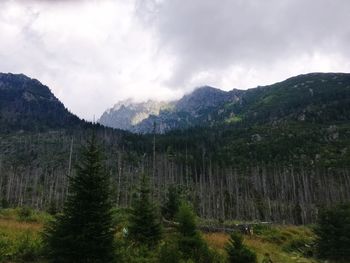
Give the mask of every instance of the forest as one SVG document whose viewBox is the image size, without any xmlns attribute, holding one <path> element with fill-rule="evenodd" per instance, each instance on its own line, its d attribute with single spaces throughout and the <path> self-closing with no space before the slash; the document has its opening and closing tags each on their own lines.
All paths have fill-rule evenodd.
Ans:
<svg viewBox="0 0 350 263">
<path fill-rule="evenodd" d="M 50 203 L 45 212 L 21 204 L 21 208 L 13 209 L 3 200 L 0 212 L 0 262 L 169 262 L 243 262 L 247 263 L 270 262 L 316 262 L 320 259 L 329 259 L 335 262 L 347 262 L 350 255 L 347 229 L 349 225 L 350 205 L 346 204 L 321 211 L 315 225 L 311 226 L 299 226 L 283 225 L 260 222 L 249 224 L 245 221 L 230 221 L 221 219 L 216 222 L 198 216 L 194 209 L 194 201 L 182 185 L 174 182 L 168 186 L 164 199 L 161 203 L 154 197 L 159 193 L 156 189 L 158 185 L 151 181 L 145 169 L 136 182 L 130 206 L 124 207 L 115 204 L 115 190 L 110 173 L 106 170 L 102 152 L 97 143 L 97 139 L 94 135 L 91 140 L 80 147 L 76 173 L 68 177 L 69 186 L 62 207 L 57 207 L 55 203 Z M 221 226 L 220 230 L 212 226 Z"/>
<path fill-rule="evenodd" d="M 324 225 L 335 226 L 338 237 L 349 232 L 347 218 L 348 209 L 345 203 L 350 200 L 350 144 L 348 112 L 349 88 L 347 74 L 321 75 L 329 84 L 319 85 L 320 74 L 296 77 L 280 83 L 247 91 L 240 101 L 202 109 L 197 121 L 209 114 L 213 121 L 160 133 L 156 132 L 158 123 L 154 123 L 154 131 L 147 134 L 136 134 L 84 121 L 69 112 L 54 96 L 46 86 L 22 75 L 4 74 L 0 90 L 5 96 L 1 96 L 0 141 L 0 190 L 1 210 L 0 214 L 1 258 L 4 262 L 19 261 L 51 261 L 61 255 L 76 257 L 62 262 L 76 262 L 82 255 L 71 255 L 71 251 L 56 245 L 66 243 L 60 239 L 65 238 L 71 248 L 78 244 L 68 242 L 72 229 L 79 228 L 68 224 L 75 214 L 77 222 L 96 217 L 98 206 L 92 211 L 88 208 L 106 191 L 106 209 L 98 221 L 104 222 L 106 228 L 91 220 L 107 239 L 99 240 L 98 230 L 87 237 L 101 245 L 107 242 L 104 252 L 95 252 L 105 261 L 100 261 L 91 254 L 84 262 L 153 262 L 240 262 L 237 257 L 245 258 L 242 262 L 319 262 L 319 257 L 345 263 L 349 254 L 347 243 L 327 238 L 335 233 Z M 80 187 L 74 188 L 74 180 L 83 174 L 95 174 L 94 169 L 81 171 L 87 159 L 82 151 L 93 134 L 101 156 L 97 164 L 105 178 L 99 190 L 83 191 L 102 194 L 98 196 L 73 197 Z M 84 255 L 93 250 L 90 243 L 82 239 L 81 243 L 86 245 Z M 322 253 L 321 246 L 334 247 L 329 254 Z M 331 87 L 336 88 L 336 93 L 331 92 Z M 92 181 L 89 186 L 99 186 Z M 331 244 L 321 243 L 327 239 Z M 148 234 L 138 236 L 143 231 Z M 81 235 L 77 232 L 72 238 Z"/>
</svg>

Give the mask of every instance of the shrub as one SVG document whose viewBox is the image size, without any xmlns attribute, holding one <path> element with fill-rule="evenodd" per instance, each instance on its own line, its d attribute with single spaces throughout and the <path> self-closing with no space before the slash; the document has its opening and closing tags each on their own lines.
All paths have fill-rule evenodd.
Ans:
<svg viewBox="0 0 350 263">
<path fill-rule="evenodd" d="M 234 231 L 231 235 L 229 242 L 226 246 L 226 251 L 228 255 L 228 262 L 233 263 L 256 263 L 257 261 L 257 257 L 255 253 L 248 248 L 243 244 L 243 236 L 235 232 Z"/>
<path fill-rule="evenodd" d="M 34 234 L 28 232 L 24 232 L 20 237 L 18 241 L 18 243 L 16 257 L 26 262 L 30 261 L 34 261 L 40 257 L 42 252 L 42 242 L 40 238 L 35 236 L 34 235 Z"/>
<path fill-rule="evenodd" d="M 30 221 L 31 217 L 33 213 L 31 209 L 31 208 L 24 206 L 26 207 L 21 207 L 18 212 L 19 219 L 23 221 Z"/>
<path fill-rule="evenodd" d="M 320 213 L 315 231 L 317 236 L 316 240 L 316 244 L 318 255 L 322 258 L 335 260 L 340 261 L 340 260 L 349 261 L 350 259 L 350 204 L 343 204 L 335 207 L 331 209 L 324 210 Z"/>
<path fill-rule="evenodd" d="M 21 261 L 19 262 L 37 261 L 40 257 L 42 253 L 42 242 L 39 236 L 35 233 L 28 231 L 19 233 L 5 232 L 0 232 L 0 262 L 4 262 Z"/>
<path fill-rule="evenodd" d="M 214 255 L 206 243 L 202 238 L 197 228 L 196 223 L 196 217 L 190 205 L 186 203 L 182 203 L 179 209 L 177 216 L 177 220 L 179 224 L 177 230 L 178 230 L 177 245 L 181 254 L 182 258 L 186 260 L 193 260 L 196 262 L 214 262 Z"/>
<path fill-rule="evenodd" d="M 282 249 L 287 252 L 297 252 L 303 254 L 304 256 L 311 257 L 313 254 L 313 245 L 314 245 L 313 241 L 309 238 L 301 237 L 297 237 L 299 238 L 293 238 L 287 241 L 286 244 L 283 245 Z"/>
<path fill-rule="evenodd" d="M 8 208 L 9 208 L 9 203 L 6 199 L 2 198 L 4 199 L 1 199 L 1 208 L 5 209 Z"/>
<path fill-rule="evenodd" d="M 181 258 L 181 253 L 179 252 L 179 248 L 176 242 L 167 241 L 161 246 L 159 254 L 159 262 L 173 263 L 177 263 L 180 262 Z"/>
</svg>

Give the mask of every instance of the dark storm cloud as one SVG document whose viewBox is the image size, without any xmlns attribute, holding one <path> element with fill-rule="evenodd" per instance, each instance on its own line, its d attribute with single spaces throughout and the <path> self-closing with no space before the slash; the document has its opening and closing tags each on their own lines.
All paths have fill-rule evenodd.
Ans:
<svg viewBox="0 0 350 263">
<path fill-rule="evenodd" d="M 336 53 L 349 58 L 350 28 L 350 1 L 346 0 L 224 0 L 217 1 L 210 0 L 166 0 L 162 1 L 143 1 L 139 5 L 138 13 L 149 21 L 156 30 L 160 47 L 167 52 L 172 53 L 177 57 L 173 75 L 169 80 L 169 84 L 176 86 L 182 85 L 201 70 L 219 70 L 233 65 L 261 67 L 268 66 L 284 59 L 296 58 L 304 54 L 311 54 L 318 52 L 323 54 Z"/>
</svg>

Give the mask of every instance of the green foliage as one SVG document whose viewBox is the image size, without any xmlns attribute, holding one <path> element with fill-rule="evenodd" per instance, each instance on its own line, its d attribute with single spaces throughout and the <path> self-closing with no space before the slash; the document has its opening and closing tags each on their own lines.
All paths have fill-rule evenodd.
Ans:
<svg viewBox="0 0 350 263">
<path fill-rule="evenodd" d="M 256 263 L 257 261 L 257 257 L 255 253 L 248 248 L 243 244 L 243 236 L 235 232 L 233 232 L 230 237 L 229 243 L 227 244 L 226 248 L 225 248 L 228 255 L 228 262 L 237 263 Z"/>
<path fill-rule="evenodd" d="M 318 255 L 322 258 L 337 260 L 341 260 L 348 261 L 350 260 L 350 203 L 346 204 L 342 204 L 330 209 L 322 210 L 319 216 L 318 223 L 315 229 L 315 232 L 317 236 L 316 242 Z"/>
<path fill-rule="evenodd" d="M 179 263 L 181 259 L 181 254 L 177 243 L 173 241 L 167 241 L 161 246 L 159 256 L 159 262 L 175 263 Z"/>
<path fill-rule="evenodd" d="M 50 215 L 55 216 L 58 212 L 59 210 L 56 203 L 55 202 L 51 202 L 47 210 L 47 211 Z"/>
<path fill-rule="evenodd" d="M 301 254 L 304 256 L 308 257 L 312 257 L 314 254 L 314 240 L 309 237 L 300 236 L 302 237 L 293 238 L 289 240 L 282 246 L 283 251 L 290 252 L 296 252 Z"/>
<path fill-rule="evenodd" d="M 254 233 L 260 238 L 264 241 L 270 242 L 275 244 L 282 248 L 283 251 L 290 253 L 297 253 L 304 256 L 309 257 L 313 256 L 314 252 L 314 247 L 315 243 L 314 236 L 310 229 L 304 226 L 291 226 L 287 227 L 283 226 L 263 225 L 261 224 L 254 227 Z"/>
<path fill-rule="evenodd" d="M 25 221 L 30 219 L 32 215 L 32 212 L 31 208 L 24 206 L 26 207 L 21 207 L 19 210 L 19 216 L 20 220 Z"/>
<path fill-rule="evenodd" d="M 197 228 L 196 223 L 196 217 L 191 206 L 187 203 L 183 202 L 180 207 L 176 218 L 179 224 L 177 228 L 178 233 L 177 240 L 177 246 L 181 254 L 182 259 L 187 260 L 192 260 L 195 262 L 214 262 L 215 253 L 209 249 L 207 244 L 202 238 Z"/>
<path fill-rule="evenodd" d="M 169 220 L 173 220 L 178 212 L 180 204 L 181 199 L 180 192 L 177 186 L 173 185 L 170 185 L 168 189 L 167 198 L 163 207 L 162 208 L 162 213 L 163 217 Z"/>
<path fill-rule="evenodd" d="M 129 238 L 137 244 L 151 247 L 155 247 L 161 239 L 162 235 L 162 229 L 160 221 L 160 216 L 158 212 L 158 209 L 152 201 L 151 201 L 149 181 L 147 176 L 143 175 L 141 179 L 141 183 L 137 193 L 134 198 L 131 211 L 129 222 Z"/>
<path fill-rule="evenodd" d="M 2 200 L 1 198 L 1 204 L 0 208 L 5 209 L 9 207 L 9 204 L 7 200 L 3 198 Z"/>
<path fill-rule="evenodd" d="M 118 260 L 118 263 L 158 263 L 158 247 L 155 247 L 151 249 L 147 245 L 139 244 L 136 246 L 132 244 L 127 240 L 122 238 L 116 240 L 116 244 L 117 250 L 116 252 Z"/>
<path fill-rule="evenodd" d="M 47 251 L 51 262 L 112 262 L 114 257 L 114 232 L 112 222 L 112 204 L 110 200 L 109 182 L 109 178 L 105 172 L 102 163 L 101 154 L 96 144 L 94 136 L 84 149 L 83 148 L 81 162 L 78 166 L 76 175 L 70 178 L 70 186 L 69 195 L 64 207 L 63 213 L 57 216 L 56 220 L 52 221 L 46 228 L 45 235 L 45 239 L 47 243 Z"/>
<path fill-rule="evenodd" d="M 262 238 L 262 239 L 275 244 L 281 245 L 285 242 L 292 237 L 290 234 L 282 232 L 277 228 L 270 225 L 256 225 L 254 229 L 254 233 Z"/>
<path fill-rule="evenodd" d="M 177 221 L 179 224 L 177 229 L 180 234 L 186 237 L 189 236 L 189 237 L 193 236 L 197 234 L 196 217 L 196 216 L 193 211 L 193 210 L 189 204 L 183 201 L 180 207 L 177 216 Z"/>
<path fill-rule="evenodd" d="M 51 220 L 52 220 L 52 216 L 42 211 L 34 210 L 28 207 L 21 207 L 19 208 L 13 208 L 1 209 L 0 212 L 0 219 L 11 220 L 20 221 L 26 223 L 38 223 L 40 224 L 45 223 Z"/>
<path fill-rule="evenodd" d="M 7 262 L 11 261 L 24 262 L 28 262 L 37 261 L 42 255 L 42 241 L 39 235 L 29 230 L 17 232 L 7 229 L 0 229 L 0 262 Z"/>
</svg>

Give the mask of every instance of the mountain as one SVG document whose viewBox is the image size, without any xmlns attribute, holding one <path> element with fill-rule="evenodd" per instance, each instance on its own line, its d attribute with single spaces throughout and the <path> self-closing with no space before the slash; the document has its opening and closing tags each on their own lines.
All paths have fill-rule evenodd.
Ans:
<svg viewBox="0 0 350 263">
<path fill-rule="evenodd" d="M 6 132 L 26 130 L 29 131 L 41 131 L 49 129 L 70 128 L 81 125 L 83 122 L 79 118 L 68 111 L 64 106 L 52 93 L 48 87 L 42 84 L 37 79 L 32 79 L 22 74 L 0 73 L 0 132 Z"/>
<path fill-rule="evenodd" d="M 226 118 L 233 113 L 236 119 L 256 124 L 286 122 L 284 121 L 316 122 L 320 123 L 350 120 L 350 74 L 342 73 L 309 73 L 311 74 L 300 75 L 275 84 L 248 90 L 245 92 L 240 103 L 224 105 L 226 109 L 223 114 Z"/>
<path fill-rule="evenodd" d="M 104 112 L 98 121 L 100 124 L 114 128 L 117 128 L 132 131 L 135 126 L 145 119 L 146 119 L 151 115 L 158 115 L 160 111 L 166 108 L 171 106 L 171 103 L 153 101 L 149 100 L 145 102 L 137 103 L 130 100 L 121 101 L 116 104 L 111 108 Z"/>
<path fill-rule="evenodd" d="M 225 91 L 208 86 L 197 88 L 191 93 L 163 108 L 159 107 L 154 111 L 144 115 L 144 109 L 135 104 L 129 103 L 126 108 L 114 110 L 112 115 L 108 110 L 101 118 L 100 124 L 123 129 L 138 133 L 152 133 L 156 124 L 156 133 L 164 133 L 176 129 L 184 129 L 196 126 L 210 126 L 224 124 L 230 124 L 238 122 L 260 123 L 273 122 L 280 122 L 288 120 L 319 122 L 330 120 L 349 120 L 350 110 L 349 90 L 350 84 L 350 74 L 340 73 L 311 73 L 294 77 L 281 82 L 271 85 L 244 90 L 237 90 Z M 141 114 L 144 118 L 132 123 L 133 117 Z M 105 116 L 114 116 L 105 121 Z"/>
<path fill-rule="evenodd" d="M 101 117 L 98 122 L 106 126 L 128 130 L 137 133 L 152 133 L 154 129 L 154 124 L 156 124 L 156 133 L 163 133 L 175 129 L 183 129 L 197 125 L 203 125 L 212 121 L 211 116 L 214 110 L 226 103 L 232 103 L 238 101 L 243 93 L 242 91 L 236 90 L 229 92 L 207 86 L 196 88 L 192 93 L 183 96 L 180 100 L 166 103 L 162 102 L 158 103 L 154 101 L 150 101 L 143 103 L 132 103 L 130 100 L 117 103 L 113 108 L 106 111 Z"/>
<path fill-rule="evenodd" d="M 129 207 L 133 199 L 133 190 L 142 173 L 150 175 L 155 197 L 159 203 L 163 203 L 169 185 L 180 185 L 186 198 L 191 201 L 195 210 L 202 218 L 230 220 L 258 220 L 302 224 L 315 222 L 320 207 L 350 200 L 350 74 L 332 73 L 316 73 L 297 76 L 275 84 L 243 91 L 239 90 L 223 91 L 209 87 L 202 87 L 161 109 L 158 115 L 151 115 L 131 128 L 141 128 L 151 132 L 155 120 L 159 135 L 135 134 L 85 122 L 68 112 L 46 86 L 23 75 L 2 74 L 0 89 L 1 112 L 0 133 L 0 200 L 13 206 L 26 205 L 45 210 L 52 205 L 62 206 L 67 192 L 67 175 L 74 174 L 79 158 L 79 148 L 91 135 L 93 129 L 103 151 L 106 170 L 111 176 L 111 187 L 113 191 L 113 202 L 119 207 Z M 117 111 L 131 106 L 116 106 Z"/>
</svg>

